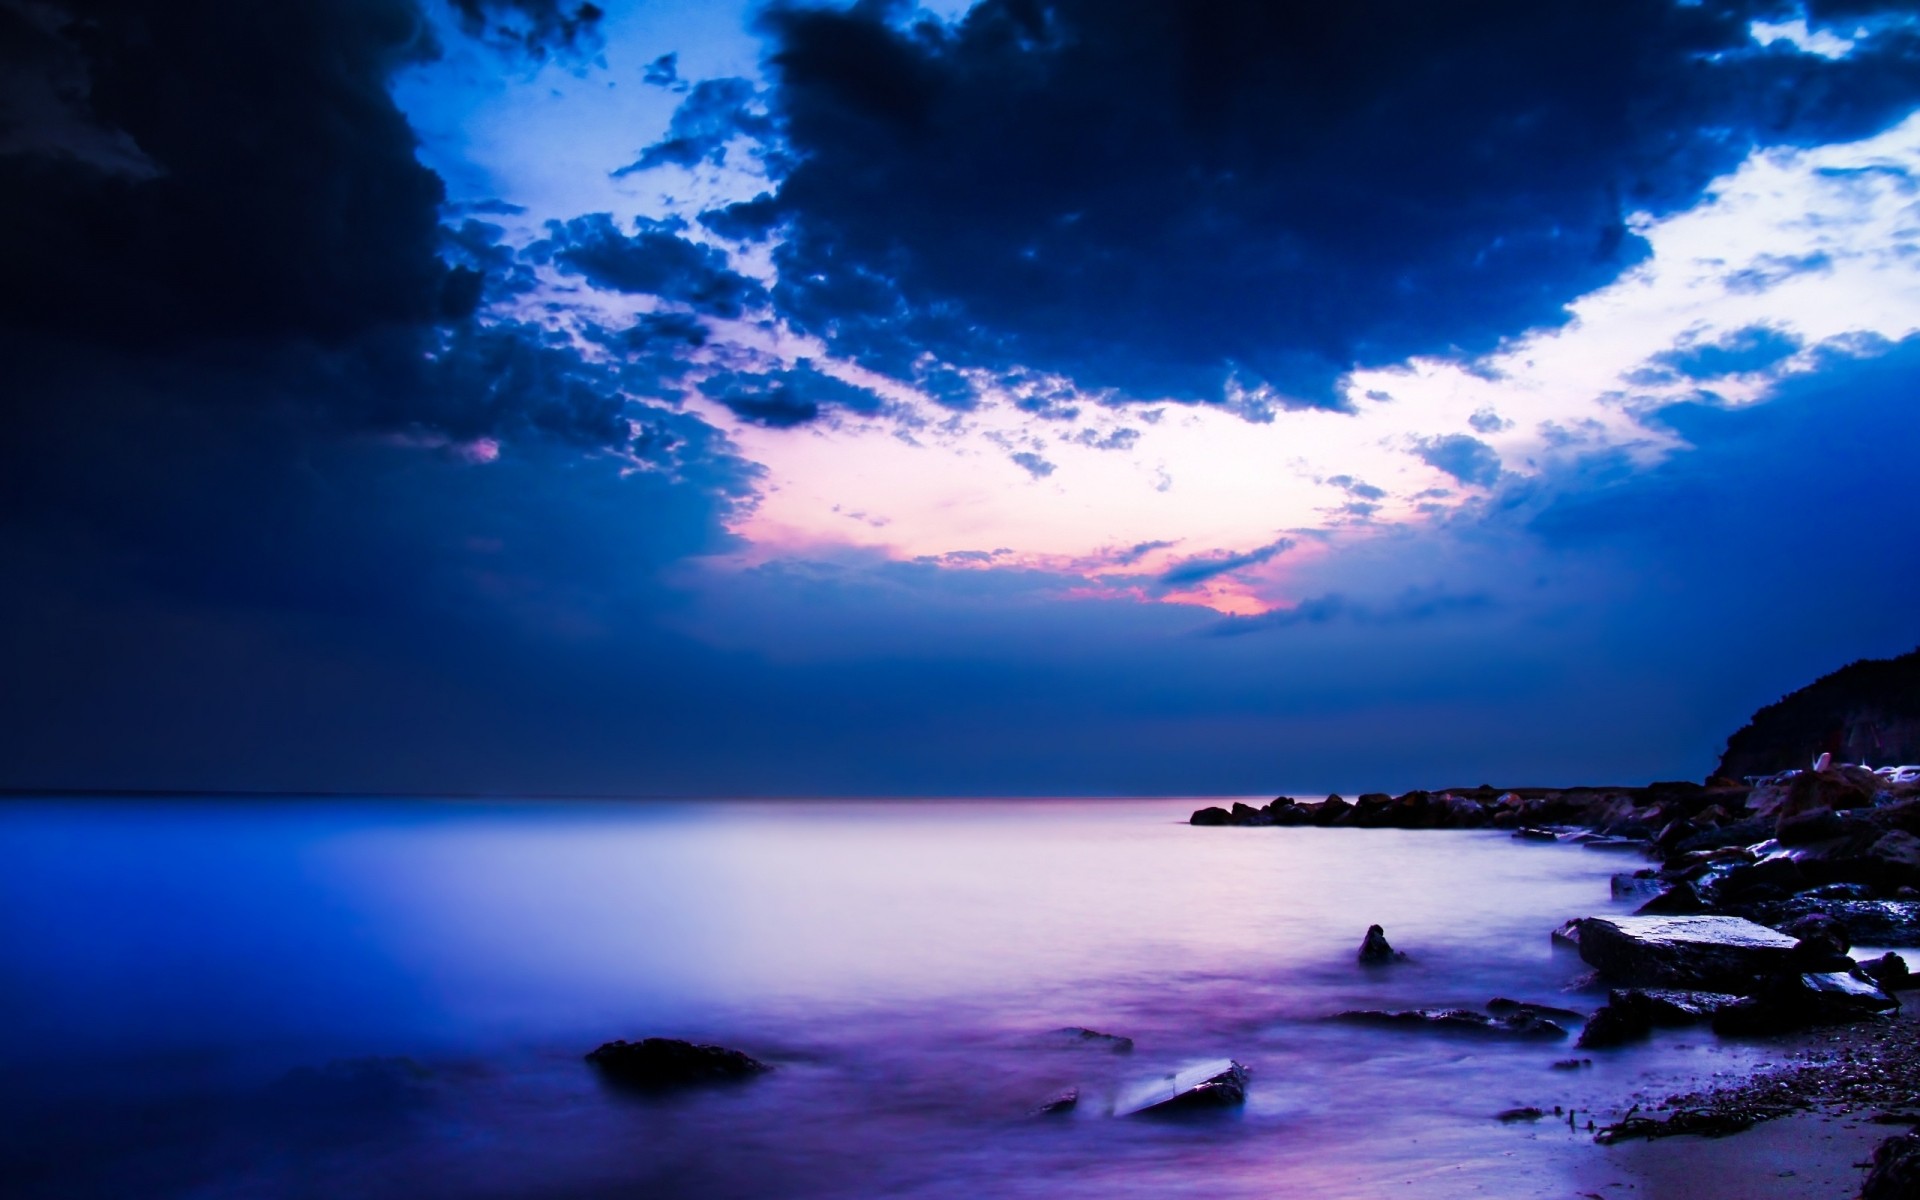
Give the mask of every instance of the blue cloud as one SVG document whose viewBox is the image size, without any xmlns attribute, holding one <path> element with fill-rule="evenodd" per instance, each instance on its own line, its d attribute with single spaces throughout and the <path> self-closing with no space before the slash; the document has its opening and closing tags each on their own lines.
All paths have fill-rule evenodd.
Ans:
<svg viewBox="0 0 1920 1200">
<path fill-rule="evenodd" d="M 1421 440 L 1414 452 L 1421 460 L 1464 484 L 1483 487 L 1490 486 L 1500 478 L 1502 470 L 1498 454 L 1488 444 L 1468 435 L 1452 434 Z"/>
<path fill-rule="evenodd" d="M 1686 341 L 1673 349 L 1654 355 L 1650 361 L 1658 368 L 1691 380 L 1710 380 L 1732 375 L 1766 370 L 1797 353 L 1804 345 L 1798 335 L 1771 325 L 1757 324 L 1729 332 L 1710 342 Z"/>
<path fill-rule="evenodd" d="M 1218 552 L 1187 559 L 1169 568 L 1158 577 L 1157 583 L 1163 590 L 1191 587 L 1211 579 L 1253 566 L 1264 564 L 1290 549 L 1296 544 L 1293 539 L 1283 537 L 1253 550 L 1241 553 Z"/>
</svg>

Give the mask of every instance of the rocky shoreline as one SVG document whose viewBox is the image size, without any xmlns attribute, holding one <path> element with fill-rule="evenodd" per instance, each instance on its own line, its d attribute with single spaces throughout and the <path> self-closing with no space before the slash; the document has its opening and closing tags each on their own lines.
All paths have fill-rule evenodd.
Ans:
<svg viewBox="0 0 1920 1200">
<path fill-rule="evenodd" d="M 1686 1134 L 1721 1136 L 1800 1111 L 1863 1112 L 1890 1124 L 1920 1124 L 1920 1026 L 1896 996 L 1918 983 L 1896 952 L 1854 958 L 1854 946 L 1920 947 L 1920 767 L 1868 768 L 1821 756 L 1810 768 L 1743 780 L 1656 783 L 1643 787 L 1441 789 L 1302 802 L 1284 795 L 1263 806 L 1208 807 L 1191 814 L 1191 825 L 1275 828 L 1509 829 L 1518 840 L 1640 852 L 1651 864 L 1613 877 L 1613 899 L 1639 902 L 1631 915 L 1571 919 L 1553 934 L 1595 970 L 1575 987 L 1608 986 L 1607 1001 L 1586 1019 L 1578 1044 L 1583 1050 L 1624 1047 L 1663 1027 L 1704 1024 L 1722 1037 L 1791 1039 L 1801 1061 L 1728 1087 L 1632 1105 L 1621 1120 L 1594 1131 L 1602 1144 Z M 1863 1200 L 1920 1196 L 1920 1135 L 1900 1134 L 1884 1141 L 1863 1184 Z M 1411 1027 L 1443 1019 L 1487 1023 L 1479 1014 L 1347 1014 Z M 1383 964 L 1384 935 L 1370 929 L 1360 961 Z"/>
</svg>

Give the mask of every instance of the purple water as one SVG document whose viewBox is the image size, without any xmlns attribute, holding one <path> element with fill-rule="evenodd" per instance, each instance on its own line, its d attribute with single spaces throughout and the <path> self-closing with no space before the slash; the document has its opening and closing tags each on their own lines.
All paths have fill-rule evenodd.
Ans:
<svg viewBox="0 0 1920 1200">
<path fill-rule="evenodd" d="M 1497 995 L 1591 1009 L 1597 996 L 1563 994 L 1582 966 L 1546 936 L 1564 918 L 1609 909 L 1608 875 L 1638 862 L 1575 847 L 1516 843 L 1502 833 L 1195 828 L 1182 823 L 1198 800 L 1064 802 L 577 804 L 382 803 L 18 804 L 0 809 L 0 1176 L 19 1197 L 663 1197 L 1566 1196 L 1581 1156 L 1605 1153 L 1560 1120 L 1503 1125 L 1492 1114 L 1520 1105 L 1603 1110 L 1754 1062 L 1761 1051 L 1674 1036 L 1574 1072 L 1549 1069 L 1571 1044 L 1467 1040 L 1332 1024 L 1323 1018 L 1350 1007 L 1480 1006 Z M 655 1035 L 725 1043 L 775 1063 L 776 1072 L 745 1085 L 647 1099 L 605 1090 L 579 1057 L 602 1041 Z M 1141 1080 L 1224 1055 L 1252 1069 L 1245 1110 L 1175 1123 L 1106 1116 L 1113 1095 Z M 1414 960 L 1381 972 L 1356 967 L 1353 950 L 1374 921 Z M 1053 1034 L 1082 1025 L 1136 1039 L 1129 1056 Z M 1069 1085 L 1084 1097 L 1072 1115 L 1034 1120 L 1027 1111 Z"/>
</svg>

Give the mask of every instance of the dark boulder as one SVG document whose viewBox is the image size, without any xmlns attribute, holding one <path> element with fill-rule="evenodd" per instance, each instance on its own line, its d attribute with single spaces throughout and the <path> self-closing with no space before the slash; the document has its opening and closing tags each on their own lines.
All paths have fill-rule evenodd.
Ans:
<svg viewBox="0 0 1920 1200">
<path fill-rule="evenodd" d="M 1571 1009 L 1520 1001 L 1502 997 L 1497 997 L 1487 1002 L 1485 1007 L 1489 1013 L 1501 1017 L 1524 1015 L 1556 1021 L 1578 1021 L 1583 1019 L 1580 1013 Z"/>
<path fill-rule="evenodd" d="M 1248 1075 L 1245 1067 L 1230 1059 L 1215 1059 L 1192 1066 L 1171 1074 L 1134 1085 L 1115 1102 L 1114 1116 L 1143 1115 L 1167 1116 L 1239 1106 L 1244 1103 Z"/>
<path fill-rule="evenodd" d="M 1663 889 L 1635 910 L 1635 915 L 1690 915 L 1710 912 L 1710 906 L 1703 900 L 1694 886 L 1689 882 L 1681 881 Z"/>
<path fill-rule="evenodd" d="M 1196 826 L 1224 826 L 1233 824 L 1233 816 L 1228 810 L 1215 806 L 1209 806 L 1196 811 L 1191 815 L 1189 824 Z"/>
<path fill-rule="evenodd" d="M 1334 1019 L 1349 1023 L 1413 1031 L 1501 1036 L 1545 1040 L 1563 1039 L 1569 1035 L 1563 1026 L 1530 1012 L 1515 1012 L 1496 1016 L 1467 1009 L 1423 1009 L 1402 1011 L 1356 1010 L 1339 1013 Z"/>
<path fill-rule="evenodd" d="M 1713 1019 L 1713 1031 L 1724 1036 L 1761 1036 L 1789 1032 L 1814 1025 L 1849 1023 L 1893 1010 L 1899 1003 L 1872 982 L 1844 971 L 1775 976 L 1765 981 L 1756 994 L 1718 1012 Z"/>
<path fill-rule="evenodd" d="M 1920 1195 L 1920 1134 L 1910 1133 L 1889 1139 L 1876 1148 L 1872 1157 L 1870 1169 L 1862 1185 L 1860 1200 L 1913 1200 Z"/>
<path fill-rule="evenodd" d="M 1843 923 L 1831 914 L 1820 912 L 1810 912 L 1793 919 L 1778 927 L 1783 934 L 1805 941 L 1809 939 L 1822 939 L 1836 951 L 1843 954 L 1851 948 L 1852 942 L 1850 936 Z"/>
<path fill-rule="evenodd" d="M 1377 924 L 1369 926 L 1357 955 L 1357 960 L 1364 965 L 1378 965 L 1405 960 L 1407 956 L 1391 947 L 1384 935 L 1383 927 Z"/>
<path fill-rule="evenodd" d="M 742 1052 L 718 1046 L 695 1044 L 675 1039 L 649 1038 L 639 1042 L 613 1041 L 600 1046 L 585 1056 L 585 1061 L 595 1066 L 606 1080 L 626 1087 L 655 1089 L 744 1080 L 772 1069 Z"/>
<path fill-rule="evenodd" d="M 1708 1021 L 1718 1012 L 1739 1002 L 1741 997 L 1726 993 L 1661 989 L 1616 989 L 1610 995 L 1608 1003 L 1594 1014 L 1581 1034 L 1578 1044 L 1581 1048 L 1605 1048 L 1644 1038 L 1655 1028 L 1685 1026 Z"/>
<path fill-rule="evenodd" d="M 1816 913 L 1831 916 L 1840 924 L 1855 944 L 1908 947 L 1920 945 L 1920 900 L 1825 900 L 1802 895 L 1783 901 L 1763 903 L 1740 908 L 1741 913 L 1762 924 L 1781 927 L 1804 915 Z"/>
<path fill-rule="evenodd" d="M 1742 991 L 1754 977 L 1793 969 L 1795 940 L 1765 927 L 1737 917 L 1704 916 L 1582 918 L 1573 923 L 1581 958 L 1611 981 L 1714 991 Z"/>
<path fill-rule="evenodd" d="M 1862 964 L 1860 969 L 1886 991 L 1904 990 L 1915 986 L 1908 965 L 1900 954 L 1889 951 L 1878 958 Z"/>
</svg>

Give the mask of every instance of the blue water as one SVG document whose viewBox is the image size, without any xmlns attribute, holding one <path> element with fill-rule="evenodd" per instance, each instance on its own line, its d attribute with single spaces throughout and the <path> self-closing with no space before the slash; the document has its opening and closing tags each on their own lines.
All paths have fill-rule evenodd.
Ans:
<svg viewBox="0 0 1920 1200">
<path fill-rule="evenodd" d="M 1520 844 L 1499 833 L 1190 828 L 1182 821 L 1201 800 L 879 803 L 26 802 L 0 807 L 0 1177 L 16 1197 L 662 1197 L 1565 1196 L 1580 1156 L 1605 1153 L 1563 1122 L 1503 1125 L 1492 1114 L 1522 1104 L 1618 1110 L 1751 1063 L 1760 1051 L 1672 1037 L 1575 1072 L 1549 1070 L 1571 1044 L 1461 1040 L 1327 1023 L 1343 1008 L 1480 1005 L 1496 994 L 1591 1009 L 1598 995 L 1563 992 L 1583 967 L 1546 936 L 1562 919 L 1609 908 L 1607 876 L 1638 863 L 1578 847 Z M 656 1034 L 747 1049 L 778 1069 L 748 1085 L 644 1100 L 605 1090 L 579 1057 L 602 1041 Z M 1177 1125 L 1105 1116 L 1111 1096 L 1139 1080 L 1222 1055 L 1248 1065 L 1253 1081 L 1244 1111 Z M 1384 972 L 1357 968 L 1352 952 L 1374 921 L 1414 960 Z M 1136 1039 L 1129 1056 L 1052 1035 L 1084 1025 Z M 1071 1117 L 1034 1121 L 1028 1109 L 1069 1085 L 1084 1095 Z"/>
</svg>

